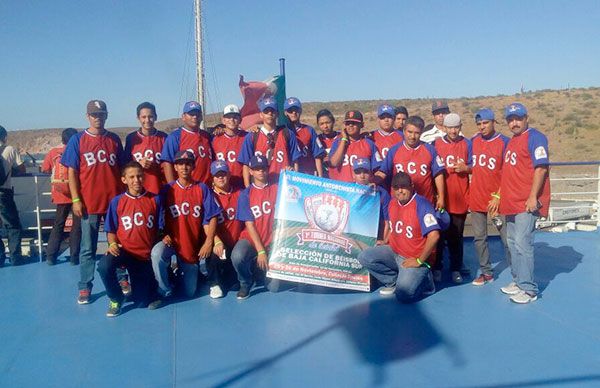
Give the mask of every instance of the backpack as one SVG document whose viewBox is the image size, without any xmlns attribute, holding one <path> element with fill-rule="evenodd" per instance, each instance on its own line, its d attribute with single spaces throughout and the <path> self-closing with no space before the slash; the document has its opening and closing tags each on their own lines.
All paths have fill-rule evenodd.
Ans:
<svg viewBox="0 0 600 388">
<path fill-rule="evenodd" d="M 68 168 L 61 164 L 60 161 L 63 153 L 58 153 L 52 160 L 51 184 L 52 190 L 59 193 L 64 195 L 70 198 L 71 196 L 68 181 Z"/>
<path fill-rule="evenodd" d="M 10 173 L 10 171 L 7 173 L 5 169 L 5 160 L 2 154 L 6 146 L 2 145 L 1 147 L 0 145 L 0 186 L 4 185 L 4 184 L 7 180 Z"/>
</svg>

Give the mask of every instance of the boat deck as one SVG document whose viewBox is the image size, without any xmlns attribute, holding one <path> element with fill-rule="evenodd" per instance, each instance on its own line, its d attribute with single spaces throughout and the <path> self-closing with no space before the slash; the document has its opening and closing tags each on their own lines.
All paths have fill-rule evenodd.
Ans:
<svg viewBox="0 0 600 388">
<path fill-rule="evenodd" d="M 117 318 L 106 318 L 107 299 L 99 277 L 95 279 L 94 304 L 79 306 L 75 302 L 78 268 L 62 263 L 52 267 L 37 263 L 0 269 L 3 306 L 0 315 L 0 387 L 101 387 L 108 386 L 151 387 L 361 387 L 382 386 L 471 387 L 600 386 L 600 232 L 576 232 L 562 234 L 538 233 L 536 237 L 536 278 L 540 283 L 541 297 L 531 305 L 513 305 L 498 289 L 510 280 L 499 240 L 492 241 L 491 250 L 498 278 L 494 283 L 481 287 L 444 283 L 437 293 L 414 305 L 402 305 L 377 293 L 350 292 L 305 286 L 275 294 L 256 289 L 248 300 L 238 302 L 233 291 L 220 300 L 210 300 L 205 287 L 196 299 L 179 302 L 155 311 L 128 308 Z M 473 272 L 477 269 L 472 240 L 467 239 L 464 259 Z"/>
</svg>

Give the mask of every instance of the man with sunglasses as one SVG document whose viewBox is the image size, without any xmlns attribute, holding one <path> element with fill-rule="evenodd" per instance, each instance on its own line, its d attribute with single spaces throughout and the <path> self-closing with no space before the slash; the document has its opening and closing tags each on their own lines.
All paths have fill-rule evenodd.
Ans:
<svg viewBox="0 0 600 388">
<path fill-rule="evenodd" d="M 89 128 L 71 137 L 60 162 L 68 168 L 69 185 L 73 206 L 72 210 L 75 216 L 81 218 L 80 276 L 78 304 L 90 304 L 90 297 L 93 284 L 99 227 L 101 217 L 106 213 L 110 200 L 122 192 L 120 168 L 124 156 L 123 147 L 119 136 L 105 129 L 105 124 L 108 114 L 105 102 L 100 100 L 92 100 L 87 105 L 87 118 L 90 124 Z"/>
<path fill-rule="evenodd" d="M 273 97 L 268 97 L 259 101 L 260 116 L 263 123 L 257 132 L 246 134 L 238 160 L 238 162 L 243 164 L 243 174 L 245 187 L 249 187 L 250 183 L 250 170 L 249 163 L 253 156 L 257 155 L 265 157 L 268 163 L 268 178 L 269 182 L 274 183 L 278 182 L 280 171 L 294 167 L 292 168 L 296 171 L 300 170 L 298 162 L 302 155 L 299 148 L 295 135 L 290 133 L 289 129 L 285 127 L 277 127 L 276 123 L 278 111 L 277 102 Z"/>
</svg>

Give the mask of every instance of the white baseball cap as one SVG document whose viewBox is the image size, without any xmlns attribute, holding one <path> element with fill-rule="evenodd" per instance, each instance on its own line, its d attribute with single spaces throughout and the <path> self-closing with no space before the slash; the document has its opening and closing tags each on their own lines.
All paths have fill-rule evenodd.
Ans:
<svg viewBox="0 0 600 388">
<path fill-rule="evenodd" d="M 226 106 L 225 107 L 223 111 L 223 115 L 232 114 L 240 114 L 240 110 L 238 106 L 234 104 L 230 104 Z"/>
</svg>

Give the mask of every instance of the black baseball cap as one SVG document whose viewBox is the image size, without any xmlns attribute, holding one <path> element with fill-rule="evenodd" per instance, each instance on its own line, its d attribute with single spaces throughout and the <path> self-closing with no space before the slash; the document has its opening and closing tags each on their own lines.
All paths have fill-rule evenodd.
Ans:
<svg viewBox="0 0 600 388">
<path fill-rule="evenodd" d="M 362 113 L 360 111 L 356 110 L 352 110 L 345 113 L 344 122 L 353 122 L 362 123 L 364 122 Z"/>
</svg>

